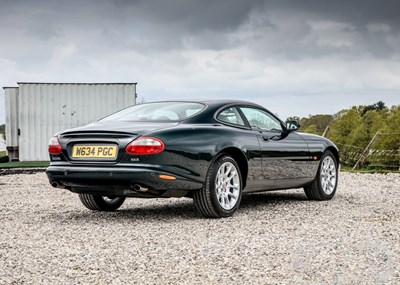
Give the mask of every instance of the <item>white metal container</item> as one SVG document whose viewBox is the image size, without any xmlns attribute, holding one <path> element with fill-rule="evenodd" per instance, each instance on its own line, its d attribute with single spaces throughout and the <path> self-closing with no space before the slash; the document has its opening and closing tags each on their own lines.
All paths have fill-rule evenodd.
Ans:
<svg viewBox="0 0 400 285">
<path fill-rule="evenodd" d="M 109 114 L 136 103 L 136 83 L 35 83 L 19 82 L 18 101 L 18 108 L 19 142 L 19 161 L 29 161 L 48 160 L 49 158 L 47 147 L 50 137 L 59 131 L 84 125 L 97 120 Z"/>
</svg>

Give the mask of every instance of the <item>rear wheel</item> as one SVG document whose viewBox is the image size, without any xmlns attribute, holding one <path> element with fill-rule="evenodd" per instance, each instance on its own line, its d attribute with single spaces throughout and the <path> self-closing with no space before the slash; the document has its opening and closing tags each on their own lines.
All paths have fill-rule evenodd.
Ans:
<svg viewBox="0 0 400 285">
<path fill-rule="evenodd" d="M 238 209 L 242 195 L 242 177 L 238 166 L 236 162 L 232 157 L 225 155 L 216 160 L 210 167 L 207 174 L 206 181 L 202 189 L 195 192 L 193 196 L 194 203 L 197 209 L 206 217 L 218 218 L 231 216 Z"/>
<path fill-rule="evenodd" d="M 104 196 L 89 194 L 79 194 L 79 198 L 83 205 L 87 208 L 91 210 L 102 211 L 114 211 L 120 207 L 124 202 L 125 201 L 125 197 L 117 196 Z"/>
<path fill-rule="evenodd" d="M 337 161 L 334 155 L 330 151 L 326 151 L 322 156 L 317 175 L 313 182 L 304 187 L 304 190 L 307 197 L 312 200 L 330 200 L 335 194 L 337 186 L 338 178 L 338 166 Z"/>
</svg>

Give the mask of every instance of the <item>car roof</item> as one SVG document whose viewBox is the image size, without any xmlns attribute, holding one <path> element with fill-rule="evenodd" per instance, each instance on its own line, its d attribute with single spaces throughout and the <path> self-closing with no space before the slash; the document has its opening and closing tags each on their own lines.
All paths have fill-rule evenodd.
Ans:
<svg viewBox="0 0 400 285">
<path fill-rule="evenodd" d="M 211 123 L 215 121 L 214 116 L 217 111 L 224 107 L 239 105 L 251 106 L 263 109 L 274 115 L 264 107 L 255 103 L 249 101 L 241 100 L 233 100 L 221 99 L 217 100 L 207 99 L 203 100 L 199 99 L 194 99 L 190 100 L 186 99 L 187 100 L 170 100 L 160 101 L 148 102 L 149 103 L 172 102 L 176 102 L 199 103 L 204 104 L 208 107 L 206 109 L 192 117 L 182 120 L 182 122 L 191 123 Z M 280 120 L 277 116 L 276 119 Z"/>
<path fill-rule="evenodd" d="M 213 100 L 215 99 L 185 99 L 183 100 L 165 100 L 159 101 L 145 102 L 145 104 L 148 103 L 173 102 L 177 102 L 198 103 L 202 103 L 207 105 L 211 107 L 221 107 L 227 105 L 247 105 L 256 106 L 264 108 L 266 108 L 258 104 L 249 101 L 241 100 L 237 100 L 219 99 Z"/>
</svg>

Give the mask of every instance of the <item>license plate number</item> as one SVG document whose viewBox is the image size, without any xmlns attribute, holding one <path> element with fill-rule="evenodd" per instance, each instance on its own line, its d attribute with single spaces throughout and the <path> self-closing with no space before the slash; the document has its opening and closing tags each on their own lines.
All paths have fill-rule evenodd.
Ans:
<svg viewBox="0 0 400 285">
<path fill-rule="evenodd" d="M 117 146 L 113 145 L 99 145 L 95 146 L 87 145 L 75 145 L 73 148 L 72 158 L 98 158 L 113 159 L 117 157 Z"/>
</svg>

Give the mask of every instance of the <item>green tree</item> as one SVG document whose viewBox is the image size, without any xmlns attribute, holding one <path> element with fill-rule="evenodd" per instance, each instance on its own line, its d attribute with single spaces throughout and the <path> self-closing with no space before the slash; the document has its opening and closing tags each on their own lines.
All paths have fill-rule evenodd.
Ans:
<svg viewBox="0 0 400 285">
<path fill-rule="evenodd" d="M 1 124 L 3 125 L 0 125 L 0 134 L 3 134 L 4 140 L 6 138 L 5 133 L 5 124 Z"/>
<path fill-rule="evenodd" d="M 400 105 L 398 106 L 393 106 L 387 114 L 385 122 L 385 126 L 381 130 L 383 134 L 377 144 L 377 147 L 388 150 L 400 150 Z"/>
<path fill-rule="evenodd" d="M 317 128 L 314 124 L 310 124 L 312 125 L 308 125 L 306 128 L 302 128 L 301 132 L 302 131 L 306 133 L 317 134 L 318 134 Z"/>
<path fill-rule="evenodd" d="M 333 120 L 333 116 L 331 115 L 327 115 L 319 114 L 317 115 L 309 116 L 309 118 L 302 118 L 300 122 L 301 127 L 300 130 L 301 131 L 322 135 L 327 126 L 329 126 Z"/>
<path fill-rule="evenodd" d="M 364 148 L 368 145 L 371 140 L 378 131 L 382 132 L 386 126 L 385 117 L 382 111 L 373 110 L 369 110 L 362 116 L 360 124 L 357 127 L 356 125 L 350 140 L 349 144 Z"/>
<path fill-rule="evenodd" d="M 290 121 L 296 121 L 300 122 L 300 118 L 296 116 L 291 116 L 293 117 L 289 117 L 285 120 Z"/>
<path fill-rule="evenodd" d="M 328 134 L 328 138 L 329 138 L 336 143 L 341 144 L 350 144 L 353 140 L 354 132 L 360 125 L 362 121 L 362 118 L 356 107 L 354 107 L 348 110 L 343 110 L 339 112 L 334 116 L 334 120 L 331 124 L 331 128 Z"/>
<path fill-rule="evenodd" d="M 362 116 L 364 116 L 364 114 L 371 110 L 381 111 L 382 110 L 387 109 L 387 108 L 384 102 L 380 101 L 378 101 L 378 102 L 371 105 L 363 106 L 359 106 L 359 110 L 360 110 Z"/>
<path fill-rule="evenodd" d="M 300 119 L 301 126 L 300 130 L 304 132 L 319 134 L 321 135 L 328 124 L 330 127 L 327 137 L 337 144 L 341 152 L 342 162 L 350 166 L 354 165 L 367 145 L 378 131 L 382 134 L 376 142 L 373 149 L 378 151 L 372 152 L 365 164 L 370 167 L 386 167 L 398 169 L 400 164 L 400 105 L 394 106 L 387 108 L 384 102 L 380 101 L 371 105 L 362 105 L 342 110 L 333 115 L 315 115 Z"/>
</svg>

